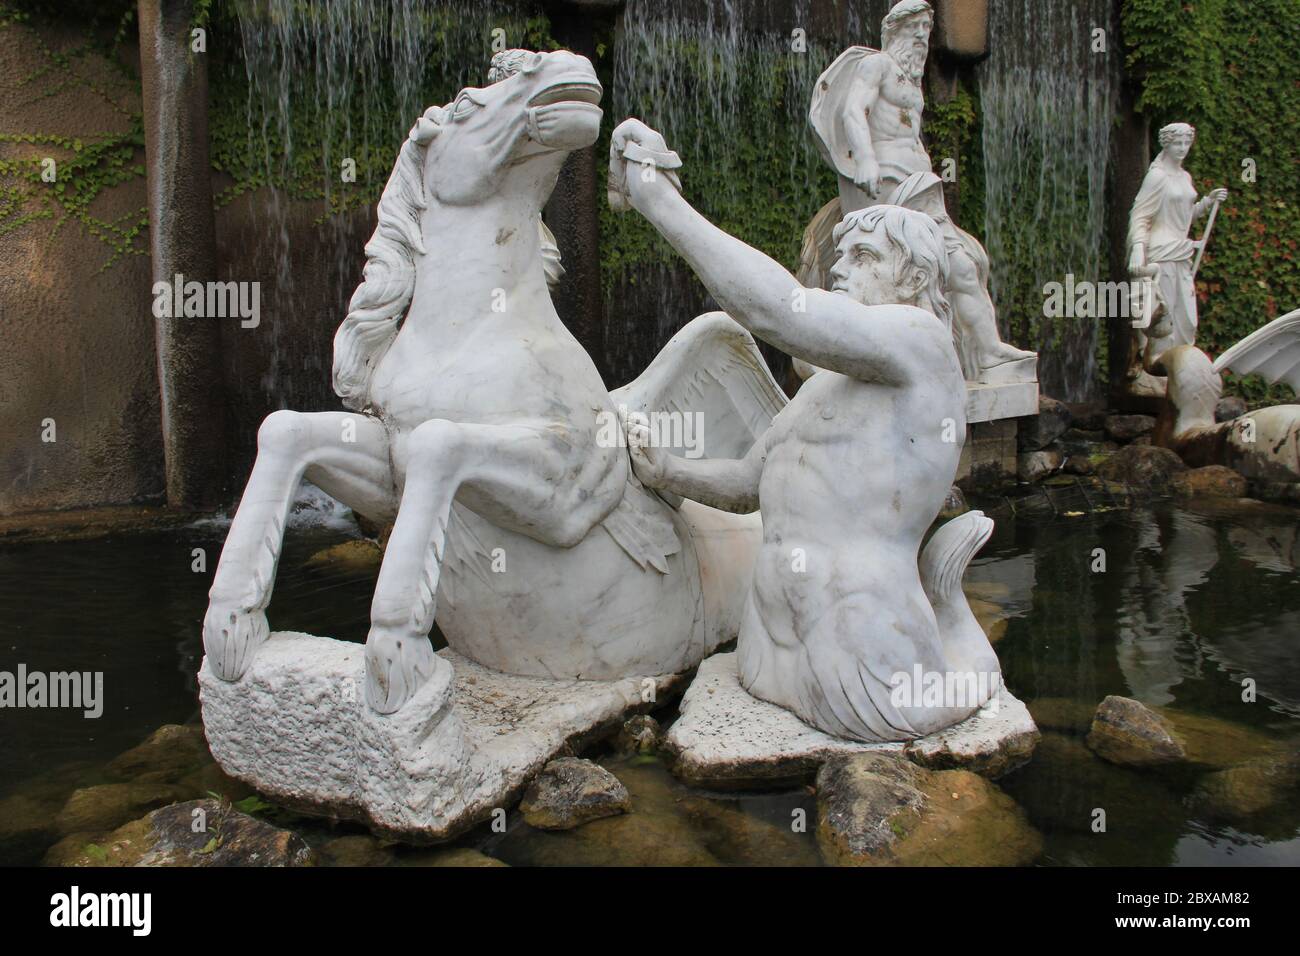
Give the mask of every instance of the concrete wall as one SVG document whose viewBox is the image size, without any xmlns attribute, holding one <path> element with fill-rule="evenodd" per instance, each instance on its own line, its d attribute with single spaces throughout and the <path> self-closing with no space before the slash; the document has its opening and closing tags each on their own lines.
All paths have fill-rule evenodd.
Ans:
<svg viewBox="0 0 1300 956">
<path fill-rule="evenodd" d="M 0 515 L 153 499 L 162 492 L 162 460 L 148 257 L 128 255 L 101 272 L 112 251 L 78 222 L 68 221 L 55 230 L 60 208 L 50 202 L 54 216 L 7 229 L 15 217 L 42 207 L 27 206 L 0 216 L 0 372 Z M 49 58 L 33 43 L 29 26 L 0 28 L 0 133 L 39 133 L 88 138 L 98 133 L 124 133 L 140 107 L 139 90 L 97 55 L 72 60 L 71 75 L 55 69 L 32 81 L 27 78 L 49 67 Z M 145 179 L 141 176 L 99 194 L 88 213 L 108 222 L 146 207 Z M 64 149 L 38 144 L 0 143 L 0 159 L 51 156 L 58 162 L 70 154 Z M 86 44 L 85 30 L 35 29 L 50 49 L 62 53 Z M 56 442 L 42 442 L 42 421 L 54 419 Z"/>
</svg>

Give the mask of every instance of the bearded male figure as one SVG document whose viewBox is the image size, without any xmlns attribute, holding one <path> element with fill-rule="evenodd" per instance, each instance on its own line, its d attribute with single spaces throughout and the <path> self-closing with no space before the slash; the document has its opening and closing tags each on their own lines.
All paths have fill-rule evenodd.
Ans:
<svg viewBox="0 0 1300 956">
<path fill-rule="evenodd" d="M 924 106 L 922 83 L 933 20 L 932 8 L 926 0 L 900 0 L 882 20 L 882 52 L 856 45 L 845 50 L 819 78 L 808 114 L 819 150 L 838 174 L 842 215 L 884 201 L 910 173 L 931 170 L 931 162 L 921 139 L 921 119 Z"/>
</svg>

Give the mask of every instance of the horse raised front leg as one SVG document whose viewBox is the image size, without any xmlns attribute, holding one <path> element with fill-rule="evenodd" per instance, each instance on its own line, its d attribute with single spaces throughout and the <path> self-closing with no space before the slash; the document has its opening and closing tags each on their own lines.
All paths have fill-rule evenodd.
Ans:
<svg viewBox="0 0 1300 956">
<path fill-rule="evenodd" d="M 558 547 L 573 547 L 617 505 L 626 486 L 627 460 L 625 452 L 588 447 L 561 426 L 491 425 L 432 420 L 419 425 L 408 437 L 405 452 L 405 481 L 398 516 L 387 545 L 371 608 L 371 627 L 366 645 L 367 701 L 379 713 L 395 713 L 444 663 L 435 655 L 427 636 L 434 622 L 439 579 L 453 500 L 457 500 L 494 524 Z"/>
<path fill-rule="evenodd" d="M 270 634 L 264 611 L 269 602 L 282 545 L 284 528 L 294 496 L 304 475 L 334 497 L 363 514 L 378 518 L 392 514 L 395 495 L 386 429 L 376 418 L 344 413 L 302 413 L 278 410 L 267 417 L 258 431 L 258 457 L 226 539 L 209 594 L 210 603 L 203 624 L 204 649 L 213 672 L 222 680 L 235 681 L 244 675 L 258 647 Z"/>
</svg>

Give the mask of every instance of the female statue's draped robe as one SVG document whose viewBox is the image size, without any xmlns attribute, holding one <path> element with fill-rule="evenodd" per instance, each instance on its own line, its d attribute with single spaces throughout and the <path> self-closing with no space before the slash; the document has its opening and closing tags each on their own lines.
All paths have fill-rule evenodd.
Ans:
<svg viewBox="0 0 1300 956">
<path fill-rule="evenodd" d="M 1159 298 L 1164 304 L 1172 330 L 1167 336 L 1153 337 L 1153 356 L 1177 345 L 1194 344 L 1198 319 L 1192 265 L 1196 247 L 1188 235 L 1192 222 L 1203 210 L 1190 175 L 1180 168 L 1172 172 L 1158 159 L 1150 166 L 1131 211 L 1127 246 L 1130 252 L 1137 243 L 1144 244 L 1146 264 L 1158 268 L 1156 280 Z"/>
</svg>

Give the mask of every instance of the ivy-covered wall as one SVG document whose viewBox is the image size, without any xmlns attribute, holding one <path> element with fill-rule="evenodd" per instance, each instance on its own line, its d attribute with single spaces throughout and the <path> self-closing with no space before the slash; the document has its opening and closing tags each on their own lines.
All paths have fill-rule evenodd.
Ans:
<svg viewBox="0 0 1300 956">
<path fill-rule="evenodd" d="M 1300 77 L 1300 0 L 1123 0 L 1122 29 L 1128 51 L 1127 68 L 1140 90 L 1137 108 L 1150 119 L 1153 157 L 1159 150 L 1155 131 L 1169 122 L 1190 122 L 1198 131 L 1186 165 L 1200 193 L 1221 185 L 1231 193 L 1220 211 L 1197 278 L 1199 310 L 1198 344 L 1213 357 L 1271 319 L 1300 307 Z M 1285 386 L 1266 391 L 1260 378 L 1228 383 L 1254 402 L 1290 400 L 1291 392 Z M 1193 230 L 1204 229 L 1204 219 Z"/>
<path fill-rule="evenodd" d="M 120 15 L 97 18 L 89 5 L 68 4 L 69 18 L 63 20 L 0 1 L 0 515 L 148 499 L 162 492 L 162 465 L 159 399 L 153 346 L 140 86 L 132 61 L 137 46 L 133 29 L 119 30 Z"/>
</svg>

